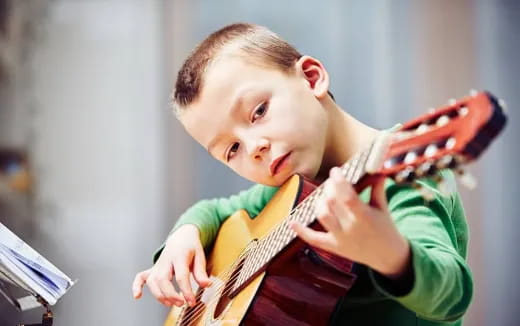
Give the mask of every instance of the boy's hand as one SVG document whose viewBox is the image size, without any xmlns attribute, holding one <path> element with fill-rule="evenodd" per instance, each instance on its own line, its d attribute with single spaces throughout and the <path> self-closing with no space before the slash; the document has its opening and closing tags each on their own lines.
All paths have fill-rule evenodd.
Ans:
<svg viewBox="0 0 520 326">
<path fill-rule="evenodd" d="M 333 168 L 324 186 L 322 197 L 317 203 L 316 214 L 319 222 L 325 228 L 326 232 L 320 232 L 304 226 L 296 222 L 290 223 L 293 229 L 301 239 L 313 246 L 366 265 L 392 279 L 400 278 L 409 270 L 411 253 L 408 241 L 400 234 L 395 226 L 388 210 L 383 177 L 373 186 L 369 205 L 362 202 L 353 188 L 342 175 L 339 168 Z"/>
<path fill-rule="evenodd" d="M 196 282 L 202 287 L 208 286 L 210 282 L 206 270 L 206 258 L 200 241 L 198 228 L 190 223 L 182 226 L 169 237 L 161 254 L 154 266 L 137 274 L 134 280 L 132 288 L 134 298 L 139 299 L 142 295 L 142 290 L 145 283 L 147 284 L 149 289 L 152 294 L 158 301 L 167 306 L 175 305 L 179 306 L 183 305 L 185 299 L 192 307 L 195 303 L 195 297 L 193 293 L 190 281 L 190 274 L 192 274 Z M 182 294 L 175 291 L 172 281 L 174 275 Z"/>
</svg>

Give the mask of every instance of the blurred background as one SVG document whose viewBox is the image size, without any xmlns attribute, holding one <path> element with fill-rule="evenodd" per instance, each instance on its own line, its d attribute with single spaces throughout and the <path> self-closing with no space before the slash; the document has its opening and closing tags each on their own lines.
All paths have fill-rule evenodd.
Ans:
<svg viewBox="0 0 520 326">
<path fill-rule="evenodd" d="M 222 165 L 210 159 L 207 153 L 188 137 L 170 112 L 168 102 L 176 71 L 191 49 L 211 32 L 231 22 L 246 21 L 268 26 L 303 52 L 321 59 L 331 75 L 332 92 L 341 106 L 363 122 L 383 129 L 425 113 L 427 108 L 445 105 L 449 99 L 466 96 L 470 89 L 489 90 L 508 102 L 510 121 L 505 132 L 470 170 L 478 177 L 479 187 L 471 192 L 461 189 L 471 229 L 470 260 L 475 279 L 475 295 L 464 325 L 518 325 L 516 307 L 520 299 L 520 288 L 517 284 L 519 219 L 515 205 L 519 181 L 515 168 L 518 151 L 519 132 L 516 126 L 519 114 L 520 1 L 479 0 L 319 1 L 290 0 L 282 1 L 194 0 L 148 1 L 0 0 L 0 221 L 78 282 L 54 307 L 56 325 L 161 325 L 168 311 L 146 293 L 138 302 L 131 297 L 131 283 L 136 272 L 150 267 L 153 251 L 162 243 L 179 214 L 197 199 L 228 195 L 250 186 Z M 42 310 L 36 309 L 22 315 L 0 297 L 0 326 L 39 322 Z"/>
</svg>

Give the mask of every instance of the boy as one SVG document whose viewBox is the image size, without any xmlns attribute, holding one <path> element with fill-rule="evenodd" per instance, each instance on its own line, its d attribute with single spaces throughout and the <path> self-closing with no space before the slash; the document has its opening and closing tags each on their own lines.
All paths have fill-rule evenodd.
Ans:
<svg viewBox="0 0 520 326">
<path fill-rule="evenodd" d="M 334 101 L 329 92 L 329 76 L 322 64 L 312 57 L 304 56 L 265 27 L 247 24 L 234 24 L 215 32 L 200 44 L 188 58 L 179 72 L 174 95 L 174 105 L 178 118 L 187 131 L 214 157 L 242 176 L 259 184 L 230 198 L 201 201 L 184 213 L 172 231 L 162 250 L 156 253 L 154 267 L 137 274 L 133 286 L 134 297 L 140 298 L 145 282 L 156 299 L 166 305 L 194 304 L 194 296 L 189 281 L 190 273 L 201 287 L 209 285 L 203 250 L 211 245 L 222 222 L 235 211 L 245 208 L 252 217 L 258 214 L 276 191 L 290 176 L 297 173 L 321 183 L 326 180 L 324 193 L 316 208 L 318 220 L 326 230 L 320 232 L 298 224 L 291 225 L 296 234 L 313 247 L 320 248 L 359 263 L 361 267 L 356 284 L 338 305 L 333 325 L 459 325 L 472 297 L 472 276 L 466 263 L 467 227 L 459 197 L 456 193 L 444 196 L 437 191 L 434 199 L 427 205 L 417 190 L 381 180 L 373 186 L 369 196 L 358 196 L 336 168 L 367 147 L 380 132 L 361 123 L 342 110 Z M 436 184 L 427 179 L 422 184 L 436 192 Z M 176 293 L 171 281 L 174 275 L 182 293 Z"/>
</svg>

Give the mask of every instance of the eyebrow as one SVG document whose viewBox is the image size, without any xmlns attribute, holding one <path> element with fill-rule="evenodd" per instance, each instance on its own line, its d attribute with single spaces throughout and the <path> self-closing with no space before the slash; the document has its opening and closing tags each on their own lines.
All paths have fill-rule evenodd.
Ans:
<svg viewBox="0 0 520 326">
<path fill-rule="evenodd" d="M 239 111 L 243 104 L 244 98 L 244 94 L 248 92 L 247 88 L 246 90 L 239 91 L 237 95 L 235 96 L 231 106 L 228 112 L 226 113 L 230 116 L 233 116 L 238 111 Z M 206 149 L 211 155 L 211 152 L 215 146 L 223 137 L 220 133 L 212 140 L 211 140 Z"/>
</svg>

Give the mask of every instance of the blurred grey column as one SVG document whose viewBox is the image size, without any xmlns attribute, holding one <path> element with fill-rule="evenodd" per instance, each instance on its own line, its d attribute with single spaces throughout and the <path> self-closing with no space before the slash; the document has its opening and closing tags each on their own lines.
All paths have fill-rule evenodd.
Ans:
<svg viewBox="0 0 520 326">
<path fill-rule="evenodd" d="M 470 89 L 479 87 L 476 78 L 476 64 L 475 41 L 476 37 L 475 22 L 475 9 L 472 1 L 468 0 L 461 1 L 410 1 L 414 13 L 411 25 L 415 27 L 413 34 L 414 53 L 413 58 L 415 86 L 412 93 L 413 107 L 417 110 L 416 115 L 422 114 L 430 107 L 439 107 L 447 104 L 449 98 L 459 98 L 468 95 Z M 485 306 L 488 302 L 485 296 L 486 258 L 481 255 L 484 246 L 482 221 L 485 202 L 484 198 L 486 190 L 480 187 L 470 192 L 459 185 L 470 229 L 469 263 L 473 271 L 475 288 L 473 301 L 465 317 L 465 325 L 480 325 L 486 314 Z M 471 172 L 481 179 L 482 173 L 482 163 L 478 162 L 476 166 L 470 168 Z"/>
<path fill-rule="evenodd" d="M 55 307 L 57 325 L 159 325 L 164 319 L 167 309 L 160 306 L 147 292 L 141 301 L 135 301 L 131 294 L 131 283 L 136 272 L 151 265 L 151 255 L 163 233 L 161 229 L 167 214 L 165 201 L 166 177 L 165 133 L 167 114 L 164 87 L 162 32 L 163 7 L 160 1 L 52 1 L 42 35 L 32 55 L 31 65 L 36 112 L 34 122 L 33 156 L 36 169 L 37 225 L 43 253 L 72 277 L 79 278 L 79 282 Z"/>
<path fill-rule="evenodd" d="M 416 21 L 411 24 L 416 27 L 416 51 L 415 56 L 417 87 L 414 91 L 417 107 L 426 107 L 444 100 L 445 96 L 459 97 L 467 94 L 469 89 L 488 90 L 506 99 L 512 109 L 509 112 L 509 125 L 506 130 L 484 155 L 478 163 L 470 169 L 478 178 L 480 185 L 476 190 L 470 192 L 462 190 L 463 197 L 471 232 L 469 260 L 475 278 L 475 292 L 473 302 L 465 319 L 465 325 L 517 325 L 516 306 L 520 298 L 519 287 L 516 283 L 518 263 L 517 244 L 519 224 L 514 203 L 519 181 L 514 165 L 518 156 L 518 129 L 513 126 L 518 116 L 517 106 L 520 102 L 518 87 L 519 66 L 517 60 L 520 44 L 518 36 L 520 25 L 520 4 L 513 1 L 466 1 L 425 1 L 413 2 Z"/>
<path fill-rule="evenodd" d="M 508 102 L 509 125 L 483 161 L 482 168 L 481 188 L 485 195 L 483 199 L 482 223 L 483 229 L 482 238 L 485 244 L 480 255 L 485 257 L 485 281 L 483 291 L 480 295 L 485 299 L 484 309 L 486 313 L 483 325 L 500 325 L 509 326 L 518 325 L 518 302 L 520 302 L 520 287 L 518 283 L 518 271 L 520 267 L 520 256 L 517 251 L 520 237 L 520 220 L 518 216 L 519 188 L 520 180 L 518 171 L 520 130 L 517 125 L 520 120 L 520 66 L 518 61 L 520 50 L 520 2 L 512 0 L 499 0 L 495 1 L 479 0 L 475 2 L 476 12 L 476 30 L 478 34 L 476 50 L 478 80 L 480 88 L 488 89 Z"/>
<path fill-rule="evenodd" d="M 197 5 L 195 1 L 173 0 L 164 2 L 163 18 L 164 16 L 163 42 L 165 57 L 164 66 L 166 86 L 165 93 L 170 102 L 166 108 L 167 114 L 168 133 L 166 138 L 167 148 L 168 176 L 167 188 L 168 200 L 168 216 L 163 225 L 161 242 L 156 242 L 157 246 L 164 240 L 178 218 L 183 211 L 195 201 L 194 180 L 197 174 L 194 150 L 198 146 L 184 130 L 182 126 L 176 119 L 172 110 L 171 101 L 173 94 L 174 84 L 179 70 L 185 58 L 193 48 L 195 42 L 193 36 L 195 25 L 193 18 L 193 7 Z"/>
</svg>

